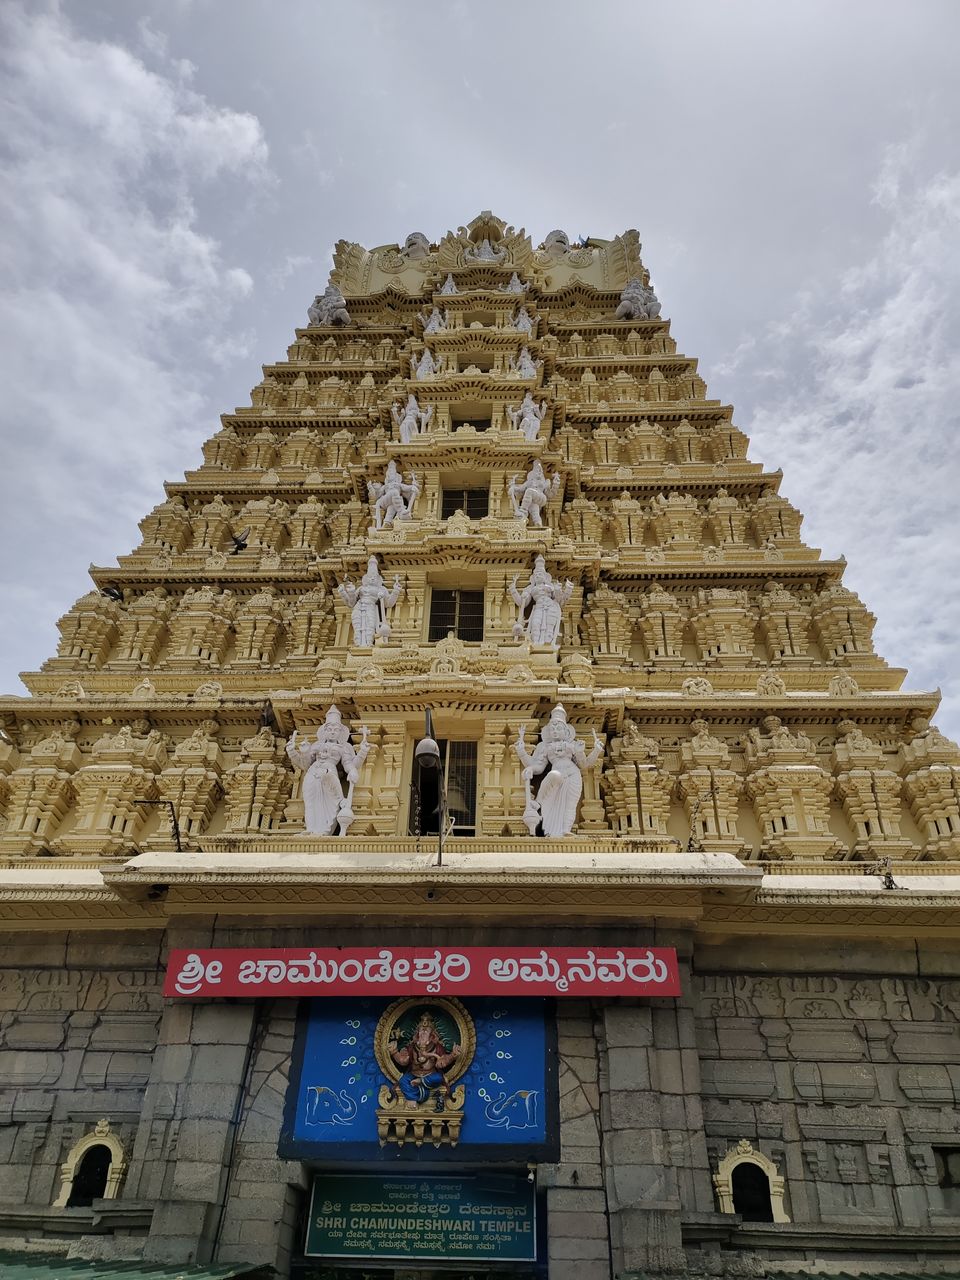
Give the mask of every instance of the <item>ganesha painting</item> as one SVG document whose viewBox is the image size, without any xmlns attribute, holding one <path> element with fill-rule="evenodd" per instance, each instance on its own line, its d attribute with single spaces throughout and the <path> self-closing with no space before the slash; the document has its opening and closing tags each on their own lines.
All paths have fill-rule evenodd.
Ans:
<svg viewBox="0 0 960 1280">
<path fill-rule="evenodd" d="M 373 1045 L 379 1066 L 389 1082 L 380 1087 L 377 1114 L 379 1143 L 455 1145 L 459 1139 L 465 1101 L 465 1087 L 455 1083 L 468 1070 L 476 1049 L 476 1032 L 470 1015 L 458 1000 L 443 997 L 427 1001 L 415 998 L 395 1001 L 385 1010 L 378 1022 Z"/>
</svg>

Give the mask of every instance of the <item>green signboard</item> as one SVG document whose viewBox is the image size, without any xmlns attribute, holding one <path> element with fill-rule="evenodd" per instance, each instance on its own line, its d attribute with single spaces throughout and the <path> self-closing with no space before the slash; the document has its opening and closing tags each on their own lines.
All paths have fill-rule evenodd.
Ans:
<svg viewBox="0 0 960 1280">
<path fill-rule="evenodd" d="M 524 1174 L 479 1174 L 473 1175 L 400 1176 L 355 1174 L 318 1174 L 314 1179 L 305 1255 L 324 1258 L 458 1260 L 469 1262 L 535 1261 L 536 1255 L 535 1187 Z"/>
</svg>

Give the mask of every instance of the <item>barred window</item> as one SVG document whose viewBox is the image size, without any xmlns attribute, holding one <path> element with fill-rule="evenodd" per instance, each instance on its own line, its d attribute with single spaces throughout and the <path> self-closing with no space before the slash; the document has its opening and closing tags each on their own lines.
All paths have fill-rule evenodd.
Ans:
<svg viewBox="0 0 960 1280">
<path fill-rule="evenodd" d="M 484 594 L 482 590 L 466 590 L 433 588 L 431 596 L 428 641 L 433 642 L 443 639 L 451 632 L 463 641 L 483 641 Z"/>
<path fill-rule="evenodd" d="M 460 509 L 471 519 L 478 519 L 487 516 L 489 508 L 489 488 L 475 489 L 461 487 L 445 488 L 441 495 L 441 518 L 447 519 Z"/>
<path fill-rule="evenodd" d="M 476 741 L 453 741 L 438 739 L 441 756 L 441 769 L 433 771 L 414 768 L 411 792 L 410 821 L 410 833 L 416 835 L 437 834 L 439 827 L 441 776 L 445 786 L 447 813 L 453 820 L 453 835 L 474 836 L 476 832 L 476 810 L 478 745 Z"/>
</svg>

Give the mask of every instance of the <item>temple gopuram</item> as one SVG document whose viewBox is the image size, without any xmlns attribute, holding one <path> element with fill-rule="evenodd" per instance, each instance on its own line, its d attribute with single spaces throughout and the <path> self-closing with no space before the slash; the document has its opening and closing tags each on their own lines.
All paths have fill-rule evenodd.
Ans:
<svg viewBox="0 0 960 1280">
<path fill-rule="evenodd" d="M 59 652 L 23 678 L 30 695 L 0 698 L 0 1276 L 335 1280 L 639 1280 L 643 1277 L 957 1276 L 960 1252 L 960 749 L 931 725 L 939 693 L 913 692 L 873 648 L 871 612 L 801 532 L 802 518 L 676 342 L 641 258 L 638 232 L 574 243 L 559 229 L 538 240 L 486 212 L 435 242 L 419 231 L 376 249 L 339 241 L 331 274 L 289 347 L 142 522 L 140 545 L 92 574 L 93 586 L 61 617 Z"/>
</svg>

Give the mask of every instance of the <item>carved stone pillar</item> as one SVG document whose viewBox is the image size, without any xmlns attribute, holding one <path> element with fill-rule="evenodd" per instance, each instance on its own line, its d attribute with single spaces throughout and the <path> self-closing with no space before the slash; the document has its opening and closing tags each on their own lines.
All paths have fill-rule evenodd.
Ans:
<svg viewBox="0 0 960 1280">
<path fill-rule="evenodd" d="M 168 633 L 168 619 L 174 607 L 173 601 L 166 597 L 164 588 L 154 588 L 137 597 L 126 604 L 119 622 L 119 634 L 114 657 L 109 661 L 112 669 L 138 669 L 151 666 L 157 662 Z"/>
<path fill-rule="evenodd" d="M 20 761 L 7 780 L 6 824 L 0 836 L 0 849 L 35 855 L 50 848 L 56 832 L 75 798 L 71 777 L 83 762 L 82 754 L 73 740 L 79 732 L 79 722 L 63 721 L 59 728 L 36 744 Z"/>
<path fill-rule="evenodd" d="M 186 591 L 170 626 L 170 640 L 166 664 L 172 667 L 195 668 L 198 664 L 216 668 L 223 662 L 231 633 L 235 602 L 229 589 L 219 593 L 211 586 Z"/>
<path fill-rule="evenodd" d="M 105 661 L 117 636 L 117 624 L 121 609 L 117 601 L 104 596 L 96 589 L 79 599 L 69 612 L 59 619 L 57 626 L 61 633 L 57 657 L 49 660 L 44 669 L 98 669 Z"/>
<path fill-rule="evenodd" d="M 694 841 L 707 850 L 718 850 L 738 855 L 744 850 L 744 841 L 739 837 L 737 828 L 739 800 L 744 784 L 743 778 L 730 769 L 730 750 L 722 740 L 710 734 L 708 722 L 699 719 L 692 722 L 693 739 L 682 744 L 681 753 L 684 770 L 678 780 L 678 793 L 684 805 Z"/>
<path fill-rule="evenodd" d="M 722 487 L 709 502 L 707 507 L 708 513 L 705 523 L 719 545 L 742 545 L 746 542 L 747 514 L 737 501 Z"/>
<path fill-rule="evenodd" d="M 874 654 L 872 634 L 876 619 L 866 608 L 855 593 L 837 583 L 818 593 L 812 604 L 812 616 L 815 629 L 828 661 L 844 661 L 856 656 L 870 656 Z"/>
<path fill-rule="evenodd" d="M 837 793 L 841 800 L 845 814 L 855 833 L 854 853 L 861 858 L 905 857 L 910 855 L 912 843 L 902 837 L 900 828 L 902 783 L 897 773 L 888 766 L 884 752 L 851 721 L 842 721 L 838 727 L 844 736 L 837 741 L 833 756 Z"/>
<path fill-rule="evenodd" d="M 697 591 L 697 604 L 691 616 L 702 661 L 708 661 L 730 666 L 743 666 L 753 659 L 754 640 L 757 618 L 755 611 L 750 607 L 747 591 L 719 588 Z"/>
<path fill-rule="evenodd" d="M 225 827 L 228 832 L 254 834 L 274 829 L 281 823 L 291 787 L 291 772 L 285 761 L 284 743 L 266 727 L 242 743 L 238 762 L 223 776 L 227 802 Z"/>
<path fill-rule="evenodd" d="M 960 855 L 960 748 L 921 717 L 914 722 L 916 736 L 901 749 L 901 771 L 904 776 L 904 790 L 915 819 L 925 838 L 925 851 L 928 857 L 939 860 L 952 859 Z"/>
<path fill-rule="evenodd" d="M 157 798 L 156 776 L 166 762 L 168 751 L 158 731 L 148 731 L 148 724 L 122 727 L 116 734 L 105 734 L 93 744 L 89 761 L 74 773 L 73 784 L 77 799 L 77 819 L 73 829 L 62 837 L 63 845 L 71 852 L 92 855 L 124 853 L 133 848 L 147 814 L 146 806 L 140 801 Z"/>
<path fill-rule="evenodd" d="M 788 502 L 773 492 L 767 492 L 758 499 L 751 512 L 751 519 L 758 541 L 762 545 L 769 540 L 784 546 L 800 546 L 800 528 L 803 516 Z"/>
<path fill-rule="evenodd" d="M 314 667 L 326 648 L 332 644 L 335 625 L 331 598 L 322 585 L 305 593 L 296 600 L 288 611 L 288 638 L 287 667 Z"/>
<path fill-rule="evenodd" d="M 270 666 L 274 662 L 283 637 L 284 627 L 284 611 L 282 601 L 277 597 L 273 587 L 267 586 L 241 605 L 235 623 L 236 640 L 232 666 L 261 668 Z"/>
<path fill-rule="evenodd" d="M 623 666 L 629 659 L 634 630 L 634 624 L 629 612 L 626 597 L 602 583 L 589 598 L 587 611 L 582 615 L 581 627 L 583 635 L 590 647 L 593 660 L 600 665 Z"/>
<path fill-rule="evenodd" d="M 684 616 L 674 596 L 661 587 L 659 583 L 652 583 L 641 602 L 641 614 L 640 627 L 648 659 L 654 663 L 665 659 L 670 665 L 675 665 L 681 659 L 684 620 Z"/>
<path fill-rule="evenodd" d="M 810 740 L 801 733 L 792 735 L 775 715 L 764 718 L 765 736 L 753 728 L 747 737 L 747 760 L 752 767 L 746 785 L 764 834 L 760 851 L 768 858 L 823 860 L 839 850 L 841 844 L 829 830 L 829 806 L 833 788 L 832 779 L 817 763 L 816 753 Z"/>
<path fill-rule="evenodd" d="M 673 778 L 659 768 L 660 744 L 655 740 L 643 736 L 634 722 L 627 716 L 620 735 L 612 739 L 608 763 L 601 776 L 601 787 L 609 824 L 617 835 L 629 836 L 666 837 Z"/>
<path fill-rule="evenodd" d="M 158 774 L 157 783 L 160 796 L 174 805 L 182 835 L 189 840 L 200 835 L 205 829 L 213 814 L 222 791 L 220 780 L 223 769 L 223 755 L 214 737 L 220 730 L 216 720 L 206 720 L 188 737 L 176 745 L 171 762 Z M 169 848 L 170 838 L 165 823 L 160 843 Z"/>
<path fill-rule="evenodd" d="M 778 662 L 807 658 L 809 645 L 809 612 L 807 607 L 799 601 L 795 595 L 777 582 L 768 582 L 761 595 L 759 603 L 761 633 L 766 644 L 772 661 Z"/>
</svg>

